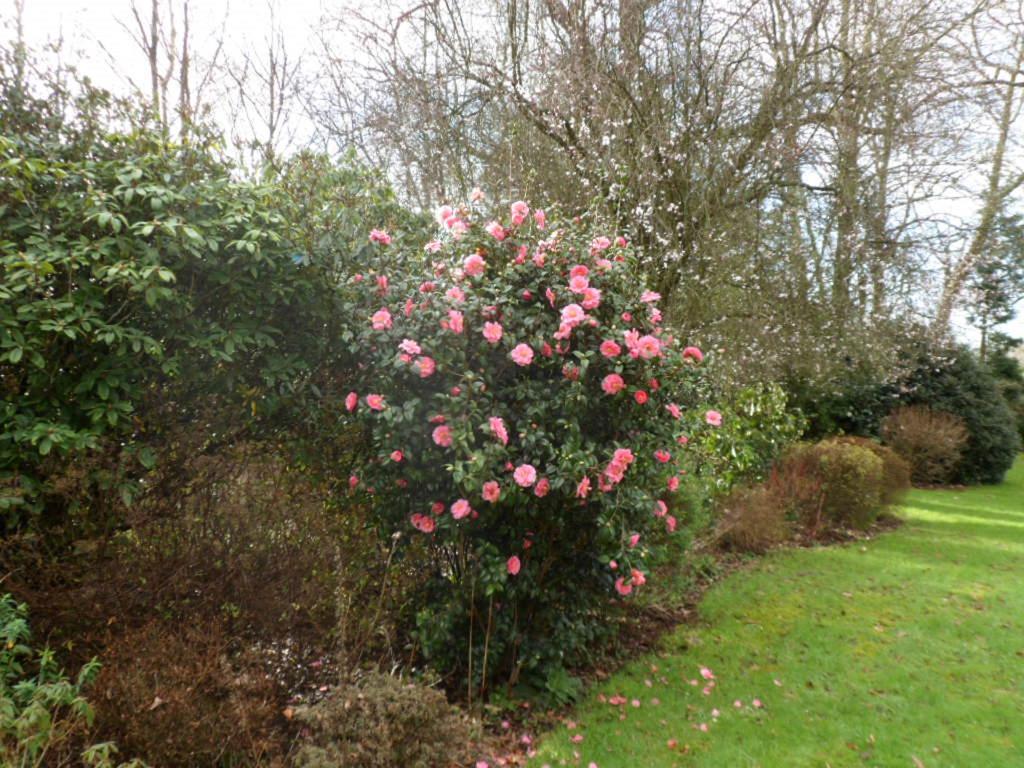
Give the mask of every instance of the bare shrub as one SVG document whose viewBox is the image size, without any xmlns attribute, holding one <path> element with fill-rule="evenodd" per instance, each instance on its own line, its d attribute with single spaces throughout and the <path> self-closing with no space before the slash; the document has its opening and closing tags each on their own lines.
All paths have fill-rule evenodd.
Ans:
<svg viewBox="0 0 1024 768">
<path fill-rule="evenodd" d="M 883 420 L 880 431 L 884 442 L 910 463 L 912 480 L 916 483 L 935 484 L 951 482 L 955 475 L 969 437 L 969 433 L 963 420 L 956 415 L 922 406 L 905 406 L 896 409 Z"/>
<path fill-rule="evenodd" d="M 785 506 L 764 486 L 742 487 L 736 488 L 719 503 L 718 540 L 726 547 L 744 552 L 762 553 L 785 540 L 788 533 Z"/>
</svg>

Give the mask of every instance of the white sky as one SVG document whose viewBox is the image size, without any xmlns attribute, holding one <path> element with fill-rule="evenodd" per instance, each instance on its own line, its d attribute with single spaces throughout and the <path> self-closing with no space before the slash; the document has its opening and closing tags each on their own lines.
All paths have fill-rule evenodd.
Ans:
<svg viewBox="0 0 1024 768">
<path fill-rule="evenodd" d="M 62 36 L 67 54 L 97 84 L 123 94 L 132 81 L 147 82 L 146 62 L 122 24 L 133 24 L 130 0 L 25 0 L 25 33 L 29 44 L 36 47 Z M 323 15 L 339 9 L 340 3 L 324 0 L 191 0 L 194 44 L 199 50 L 223 29 L 226 33 L 228 56 L 263 39 L 270 27 L 272 2 L 276 7 L 276 18 L 290 51 L 297 55 L 303 52 L 314 69 L 317 52 L 316 32 Z M 971 343 L 977 344 L 978 333 L 967 324 L 964 312 L 957 312 L 952 319 L 958 336 Z M 1017 318 L 1000 330 L 1024 338 L 1024 314 L 1019 309 Z M 347 0 L 346 7 L 370 11 L 382 7 L 376 0 Z M 6 28 L 14 10 L 13 0 L 0 0 L 0 16 Z M 150 0 L 137 0 L 144 18 Z M 951 201 L 952 207 L 961 208 L 958 203 Z"/>
</svg>

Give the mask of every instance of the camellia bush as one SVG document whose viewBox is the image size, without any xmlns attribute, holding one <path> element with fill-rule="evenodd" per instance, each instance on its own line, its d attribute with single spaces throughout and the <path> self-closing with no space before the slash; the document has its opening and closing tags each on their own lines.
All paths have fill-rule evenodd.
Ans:
<svg viewBox="0 0 1024 768">
<path fill-rule="evenodd" d="M 346 310 L 351 313 L 352 341 L 365 357 L 359 389 L 348 394 L 346 410 L 365 425 L 373 453 L 349 480 L 354 492 L 370 494 L 382 535 L 427 545 L 436 567 L 425 582 L 416 635 L 425 657 L 454 680 L 467 680 L 470 697 L 501 683 L 531 687 L 559 696 L 569 667 L 609 628 L 609 607 L 643 589 L 649 557 L 692 514 L 688 445 L 721 423 L 721 415 L 704 407 L 700 349 L 688 347 L 663 327 L 657 296 L 640 282 L 631 245 L 581 219 L 552 227 L 544 212 L 517 201 L 501 220 L 488 220 L 476 206 L 439 210 L 440 235 L 419 254 L 396 254 L 387 232 L 371 232 L 385 269 L 355 276 L 347 287 Z"/>
</svg>

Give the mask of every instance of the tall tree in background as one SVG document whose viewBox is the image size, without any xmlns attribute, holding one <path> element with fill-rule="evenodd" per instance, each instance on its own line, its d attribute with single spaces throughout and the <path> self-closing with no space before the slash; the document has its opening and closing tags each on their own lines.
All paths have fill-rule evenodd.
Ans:
<svg viewBox="0 0 1024 768">
<path fill-rule="evenodd" d="M 988 342 L 994 328 L 1014 319 L 1016 306 L 1024 297 L 1024 219 L 1020 215 L 1011 217 L 1001 216 L 995 221 L 986 254 L 976 262 L 975 270 L 968 283 L 967 290 L 969 299 L 968 310 L 969 321 L 981 331 L 980 354 L 982 361 L 986 359 Z"/>
</svg>

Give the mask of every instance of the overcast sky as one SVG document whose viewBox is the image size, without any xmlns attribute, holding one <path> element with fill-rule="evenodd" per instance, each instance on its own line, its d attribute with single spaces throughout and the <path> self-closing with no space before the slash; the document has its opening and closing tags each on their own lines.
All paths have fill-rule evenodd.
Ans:
<svg viewBox="0 0 1024 768">
<path fill-rule="evenodd" d="M 130 0 L 25 0 L 25 34 L 30 45 L 37 46 L 62 36 L 68 56 L 98 84 L 123 94 L 130 86 L 130 81 L 145 82 L 148 77 L 145 60 L 123 25 L 132 24 Z M 191 3 L 195 46 L 200 49 L 224 32 L 229 56 L 263 39 L 270 27 L 272 0 L 195 0 Z M 307 64 L 315 65 L 317 50 L 316 35 L 323 12 L 337 9 L 340 4 L 329 0 L 277 0 L 276 19 L 291 52 L 305 54 Z M 957 312 L 953 319 L 958 335 L 971 343 L 977 344 L 978 333 L 968 327 L 963 312 Z M 1018 311 L 1018 317 L 1001 329 L 1015 336 L 1024 338 L 1024 315 Z M 0 0 L 0 13 L 5 21 L 13 16 L 14 0 Z M 345 4 L 351 8 L 362 1 L 368 12 L 382 5 L 375 0 L 350 0 Z M 138 0 L 143 10 L 148 4 L 147 0 Z"/>
</svg>

